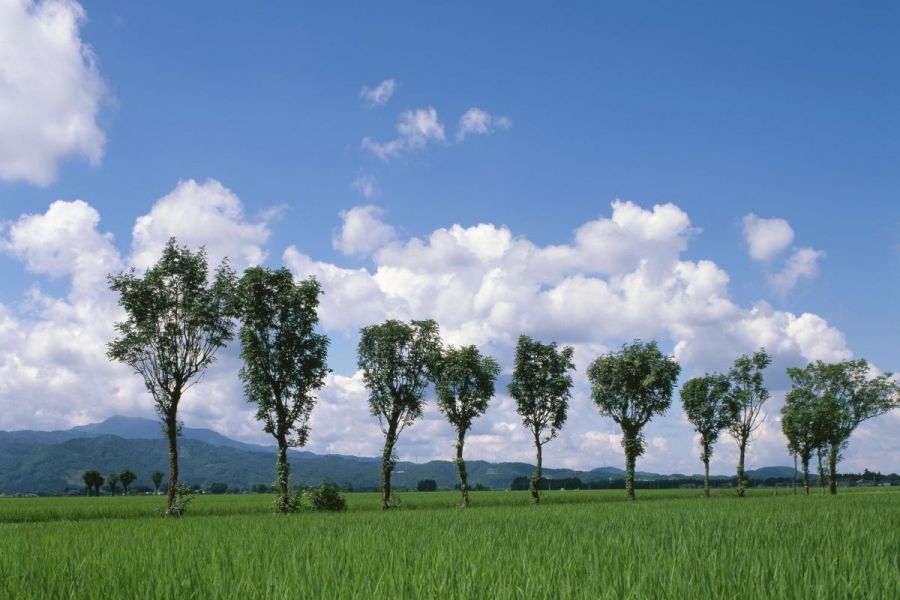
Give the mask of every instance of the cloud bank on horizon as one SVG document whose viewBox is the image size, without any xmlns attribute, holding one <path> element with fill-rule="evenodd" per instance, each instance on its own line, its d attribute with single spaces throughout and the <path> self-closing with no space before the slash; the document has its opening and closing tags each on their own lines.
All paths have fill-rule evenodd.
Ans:
<svg viewBox="0 0 900 600">
<path fill-rule="evenodd" d="M 610 214 L 577 226 L 570 240 L 541 246 L 499 224 L 442 227 L 422 237 L 402 238 L 382 209 L 368 204 L 340 212 L 333 246 L 359 265 L 353 268 L 317 260 L 293 244 L 278 253 L 267 247 L 270 222 L 248 220 L 239 197 L 217 180 L 187 180 L 156 201 L 147 214 L 136 217 L 128 253 L 121 252 L 110 234 L 102 230 L 99 212 L 83 200 L 53 202 L 44 213 L 23 215 L 7 224 L 1 247 L 39 279 L 16 306 L 0 306 L 0 428 L 57 428 L 98 420 L 115 413 L 149 414 L 151 405 L 137 376 L 105 358 L 105 346 L 121 313 L 104 280 L 107 273 L 133 265 L 143 269 L 154 261 L 166 239 L 173 235 L 191 246 L 206 245 L 213 265 L 227 255 L 238 269 L 257 263 L 288 266 L 298 277 L 317 276 L 325 290 L 320 311 L 322 326 L 335 340 L 353 342 L 359 327 L 388 318 L 436 318 L 446 343 L 475 344 L 498 358 L 508 373 L 515 339 L 522 333 L 575 346 L 578 371 L 568 424 L 548 449 L 548 464 L 585 468 L 621 462 L 620 434 L 592 406 L 583 370 L 593 357 L 635 337 L 661 339 L 684 366 L 686 375 L 727 368 L 734 357 L 764 345 L 776 358 L 767 380 L 775 394 L 765 409 L 768 417 L 750 451 L 751 465 L 785 463 L 786 454 L 777 416 L 786 383 L 784 368 L 814 360 L 836 361 L 853 356 L 842 333 L 817 314 L 782 312 L 763 300 L 742 307 L 729 296 L 729 275 L 711 260 L 685 260 L 682 255 L 701 232 L 682 209 L 671 203 L 646 208 L 629 201 L 613 201 Z M 368 414 L 365 389 L 357 372 L 331 374 L 313 415 L 309 450 L 376 456 L 382 440 L 378 425 Z M 188 424 L 207 426 L 243 440 L 264 439 L 241 395 L 235 342 L 184 400 L 182 416 Z M 477 422 L 466 448 L 470 459 L 530 460 L 532 448 L 502 384 L 487 415 Z M 649 447 L 640 468 L 696 472 L 696 440 L 675 399 L 671 411 L 648 427 Z M 896 412 L 861 426 L 848 451 L 845 468 L 895 465 L 900 457 L 895 432 L 900 416 Z M 423 419 L 406 432 L 400 447 L 401 458 L 422 460 L 448 457 L 454 434 L 432 404 Z M 730 472 L 736 448 L 727 440 L 719 445 L 713 465 L 717 472 Z M 42 290 L 40 278 L 66 282 L 67 293 L 58 295 Z"/>
</svg>

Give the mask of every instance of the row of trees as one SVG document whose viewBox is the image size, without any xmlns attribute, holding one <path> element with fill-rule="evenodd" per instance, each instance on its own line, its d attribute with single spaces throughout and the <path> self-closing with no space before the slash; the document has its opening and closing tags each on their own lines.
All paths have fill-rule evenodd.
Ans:
<svg viewBox="0 0 900 600">
<path fill-rule="evenodd" d="M 117 487 L 120 483 L 123 491 L 123 495 L 127 495 L 128 488 L 137 478 L 136 474 L 130 470 L 110 473 L 104 478 L 98 470 L 87 470 L 82 474 L 86 495 L 100 496 L 101 487 L 106 483 L 111 496 L 115 496 L 117 492 Z"/>
<path fill-rule="evenodd" d="M 224 260 L 210 282 L 205 250 L 194 252 L 170 239 L 157 263 L 139 277 L 133 269 L 108 278 L 127 316 L 116 325 L 119 336 L 107 346 L 109 358 L 128 364 L 142 376 L 164 425 L 169 448 L 168 513 L 172 515 L 178 479 L 177 437 L 180 427 L 177 417 L 178 403 L 232 337 L 238 322 L 243 364 L 240 373 L 246 399 L 257 406 L 256 417 L 277 442 L 276 479 L 276 511 L 295 511 L 298 499 L 291 492 L 287 448 L 304 446 L 309 435 L 308 420 L 328 371 L 326 362 L 329 339 L 316 331 L 321 285 L 313 278 L 297 282 L 287 269 L 248 268 L 239 279 Z M 474 346 L 443 346 L 435 321 L 390 321 L 362 328 L 358 348 L 358 365 L 369 392 L 369 406 L 385 436 L 381 462 L 382 508 L 391 508 L 391 477 L 396 461 L 395 447 L 401 433 L 422 415 L 425 390 L 433 384 L 438 406 L 456 431 L 456 462 L 460 478 L 461 506 L 469 506 L 468 485 L 463 452 L 466 434 L 489 405 L 501 367 Z M 663 355 L 655 342 L 636 341 L 593 361 L 587 371 L 593 399 L 602 415 L 611 418 L 622 429 L 628 497 L 634 499 L 634 464 L 645 448 L 643 429 L 653 417 L 668 410 L 681 368 L 673 358 Z M 764 350 L 738 359 L 727 376 L 713 374 L 687 381 L 681 393 L 686 412 L 700 434 L 705 471 L 719 432 L 727 428 L 739 444 L 738 494 L 744 494 L 744 456 L 751 436 L 761 422 L 761 407 L 768 397 L 762 371 L 772 362 Z M 509 391 L 536 447 L 536 467 L 530 488 L 533 502 L 538 503 L 544 445 L 556 437 L 566 420 L 572 385 L 573 348 L 538 342 L 524 335 L 518 339 Z M 882 411 L 897 404 L 897 386 L 886 377 L 878 378 Z M 827 442 L 817 433 L 817 448 L 840 449 L 850 434 Z M 871 409 L 853 414 L 855 422 L 881 413 Z M 824 388 L 814 386 L 809 393 L 824 394 Z M 874 390 L 867 387 L 863 396 L 869 398 Z M 859 398 L 850 391 L 840 398 Z M 853 423 L 842 421 L 843 432 Z"/>
</svg>

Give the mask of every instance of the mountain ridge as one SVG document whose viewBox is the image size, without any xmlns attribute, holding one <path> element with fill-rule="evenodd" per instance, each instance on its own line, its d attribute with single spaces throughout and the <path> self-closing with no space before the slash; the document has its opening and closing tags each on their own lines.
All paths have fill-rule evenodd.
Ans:
<svg viewBox="0 0 900 600">
<path fill-rule="evenodd" d="M 138 473 L 137 485 L 150 485 L 150 473 L 154 470 L 167 471 L 167 447 L 158 422 L 148 419 L 115 415 L 101 422 L 55 431 L 0 431 L 0 492 L 9 493 L 33 492 L 42 493 L 57 493 L 82 486 L 81 473 L 87 469 L 98 469 L 104 474 L 128 468 Z M 247 487 L 259 483 L 269 483 L 273 479 L 275 447 L 238 442 L 210 429 L 184 427 L 179 443 L 180 465 L 183 480 L 203 486 L 213 483 L 225 483 L 235 487 Z M 291 450 L 290 459 L 295 480 L 314 483 L 327 479 L 359 489 L 375 489 L 379 483 L 379 459 L 375 458 Z M 422 463 L 398 461 L 393 481 L 396 488 L 414 488 L 420 479 L 435 479 L 440 487 L 452 487 L 457 481 L 456 465 L 450 460 L 435 460 Z M 470 483 L 506 489 L 515 477 L 530 477 L 535 466 L 522 462 L 491 462 L 480 460 L 466 460 Z M 585 482 L 624 478 L 624 470 L 610 465 L 587 470 L 544 468 L 544 477 L 551 479 L 578 478 Z M 748 471 L 748 478 L 758 471 L 762 477 L 791 477 L 792 467 L 764 467 Z M 662 480 L 676 478 L 670 475 L 639 471 L 635 476 L 640 480 Z M 727 480 L 727 476 L 715 476 L 710 479 Z M 697 479 L 700 475 L 677 477 Z"/>
</svg>

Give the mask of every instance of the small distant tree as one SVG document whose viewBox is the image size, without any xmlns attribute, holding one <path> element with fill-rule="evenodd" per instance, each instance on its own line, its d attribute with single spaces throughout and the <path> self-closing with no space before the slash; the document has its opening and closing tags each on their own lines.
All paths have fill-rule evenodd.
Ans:
<svg viewBox="0 0 900 600">
<path fill-rule="evenodd" d="M 872 377 L 866 359 L 858 359 L 829 364 L 818 361 L 807 366 L 805 376 L 810 382 L 818 403 L 822 448 L 827 452 L 828 466 L 829 493 L 834 496 L 837 492 L 837 466 L 841 452 L 845 449 L 854 430 L 864 421 L 881 415 L 900 406 L 900 385 L 893 381 L 890 373 Z"/>
<path fill-rule="evenodd" d="M 682 387 L 680 397 L 684 411 L 688 419 L 694 426 L 696 432 L 700 435 L 701 459 L 704 465 L 704 495 L 708 498 L 710 494 L 709 473 L 709 462 L 713 452 L 713 448 L 721 432 L 737 418 L 738 407 L 728 393 L 730 385 L 727 376 L 716 374 L 708 374 L 688 380 Z"/>
<path fill-rule="evenodd" d="M 422 492 L 433 492 L 437 490 L 437 484 L 436 480 L 432 479 L 427 479 L 423 480 L 419 480 L 417 484 L 417 491 Z"/>
<path fill-rule="evenodd" d="M 536 451 L 536 468 L 530 485 L 531 501 L 536 504 L 540 501 L 539 483 L 542 476 L 542 446 L 555 438 L 566 420 L 571 387 L 573 383 L 569 371 L 576 369 L 573 360 L 574 349 L 568 346 L 558 350 L 557 343 L 543 344 L 525 335 L 520 335 L 515 354 L 513 375 L 507 390 L 517 403 L 517 411 L 532 435 Z"/>
<path fill-rule="evenodd" d="M 151 473 L 151 479 L 154 485 L 154 491 L 158 494 L 161 486 L 162 480 L 165 474 L 161 471 L 156 470 Z"/>
<path fill-rule="evenodd" d="M 173 511 L 178 477 L 177 438 L 180 432 L 177 410 L 183 395 L 199 378 L 208 366 L 214 362 L 216 353 L 232 338 L 232 321 L 230 317 L 235 275 L 224 261 L 218 269 L 213 282 L 209 282 L 207 256 L 203 247 L 197 253 L 178 245 L 173 237 L 166 245 L 158 262 L 147 270 L 142 278 L 133 270 L 108 277 L 111 289 L 119 294 L 119 304 L 126 312 L 126 319 L 115 326 L 120 337 L 108 344 L 108 358 L 129 365 L 142 376 L 146 387 L 152 396 L 164 427 L 169 448 L 169 483 L 167 497 L 167 514 L 174 516 L 184 511 Z"/>
<path fill-rule="evenodd" d="M 495 380 L 500 372 L 500 367 L 494 359 L 488 356 L 482 356 L 477 347 L 469 346 L 458 348 L 451 346 L 440 353 L 439 358 L 431 368 L 439 409 L 445 414 L 457 433 L 456 452 L 456 463 L 460 480 L 461 506 L 465 508 L 469 506 L 469 498 L 466 468 L 463 456 L 465 436 L 476 418 L 484 414 L 493 395 Z"/>
<path fill-rule="evenodd" d="M 115 496 L 119 479 L 119 474 L 115 472 L 109 474 L 106 478 L 107 486 L 110 492 L 110 496 Z"/>
<path fill-rule="evenodd" d="M 136 474 L 129 470 L 123 470 L 119 475 L 119 480 L 122 485 L 123 491 L 123 495 L 127 496 L 128 488 L 137 478 Z"/>
<path fill-rule="evenodd" d="M 428 384 L 428 366 L 433 363 L 435 354 L 441 349 L 438 325 L 433 320 L 403 322 L 396 320 L 389 320 L 381 324 L 371 325 L 363 328 L 358 346 L 358 367 L 362 371 L 365 384 L 369 390 L 369 404 L 371 414 L 377 417 L 385 438 L 381 462 L 381 493 L 382 507 L 385 511 L 391 507 L 391 477 L 395 464 L 395 445 L 402 430 L 411 425 L 422 413 L 424 392 Z"/>
<path fill-rule="evenodd" d="M 655 341 L 645 342 L 636 339 L 633 343 L 623 345 L 621 350 L 596 358 L 589 367 L 587 374 L 592 384 L 592 397 L 601 414 L 612 419 L 621 427 L 623 433 L 622 444 L 625 454 L 627 498 L 634 501 L 634 474 L 636 458 L 643 454 L 645 443 L 643 429 L 653 416 L 664 413 L 670 407 L 672 394 L 681 368 L 675 360 L 662 354 Z"/>
<path fill-rule="evenodd" d="M 261 267 L 251 267 L 245 271 L 237 286 L 236 311 L 242 322 L 240 337 L 244 364 L 240 371 L 246 399 L 257 406 L 256 418 L 264 424 L 264 430 L 275 438 L 278 446 L 276 469 L 276 511 L 282 513 L 293 512 L 298 505 L 290 490 L 290 467 L 287 457 L 287 448 L 305 446 L 308 436 L 308 421 L 316 401 L 315 392 L 323 386 L 328 371 L 326 360 L 329 341 L 326 336 L 317 332 L 319 297 L 323 291 L 314 277 L 297 283 L 288 269 L 273 270 Z"/>
<path fill-rule="evenodd" d="M 99 496 L 101 487 L 104 483 L 104 479 L 98 470 L 87 470 L 82 475 L 86 490 L 86 495 L 90 496 L 95 495 Z"/>
<path fill-rule="evenodd" d="M 744 465 L 746 452 L 751 436 L 764 421 L 762 407 L 770 396 L 764 382 L 763 372 L 771 363 L 771 359 L 763 347 L 752 355 L 744 355 L 737 359 L 729 372 L 730 391 L 730 401 L 736 404 L 739 408 L 736 419 L 730 424 L 729 429 L 739 448 L 739 458 L 737 468 L 737 495 L 743 498 L 747 484 Z"/>
<path fill-rule="evenodd" d="M 217 495 L 225 494 L 228 490 L 228 483 L 215 482 L 208 485 L 207 489 L 207 493 Z"/>
</svg>

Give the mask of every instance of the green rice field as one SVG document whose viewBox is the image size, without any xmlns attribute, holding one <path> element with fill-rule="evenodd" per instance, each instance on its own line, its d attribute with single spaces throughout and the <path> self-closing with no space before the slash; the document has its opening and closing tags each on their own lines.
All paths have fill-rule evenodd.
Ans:
<svg viewBox="0 0 900 600">
<path fill-rule="evenodd" d="M 165 519 L 154 515 L 165 500 L 159 497 L 0 498 L 0 598 L 711 598 L 900 598 L 900 488 L 843 489 L 837 497 L 772 495 L 772 490 L 754 490 L 742 500 L 724 490 L 707 500 L 699 490 L 640 491 L 636 503 L 626 503 L 623 490 L 547 492 L 540 506 L 529 505 L 527 492 L 474 492 L 470 510 L 456 509 L 456 493 L 400 493 L 401 508 L 386 513 L 379 510 L 377 494 L 347 494 L 349 508 L 345 513 L 302 513 L 286 516 L 271 514 L 271 496 L 198 496 L 183 519 Z"/>
</svg>

